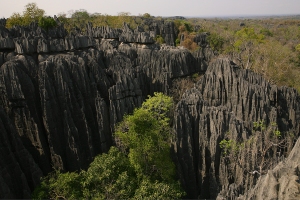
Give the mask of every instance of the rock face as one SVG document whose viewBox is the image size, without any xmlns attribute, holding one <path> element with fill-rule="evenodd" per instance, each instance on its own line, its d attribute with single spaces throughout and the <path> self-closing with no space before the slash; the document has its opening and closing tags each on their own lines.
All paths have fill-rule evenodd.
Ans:
<svg viewBox="0 0 300 200">
<path fill-rule="evenodd" d="M 168 93 L 173 79 L 205 71 L 209 61 L 203 58 L 209 58 L 211 54 L 205 55 L 206 50 L 193 54 L 185 49 L 168 46 L 160 46 L 154 43 L 152 32 L 145 32 L 140 27 L 133 31 L 125 24 L 123 30 L 99 27 L 94 28 L 88 23 L 85 35 L 76 30 L 69 34 L 60 26 L 46 32 L 32 23 L 29 27 L 18 27 L 8 30 L 1 26 L 0 31 L 0 130 L 1 144 L 0 153 L 2 160 L 0 164 L 0 198 L 30 198 L 30 193 L 39 182 L 41 177 L 50 172 L 52 168 L 70 171 L 85 169 L 97 154 L 107 151 L 114 142 L 112 136 L 115 124 L 122 120 L 124 114 L 130 113 L 145 100 L 148 95 L 158 91 Z"/>
<path fill-rule="evenodd" d="M 216 198 L 218 193 L 222 191 L 224 198 L 236 198 L 235 194 L 240 194 L 248 190 L 254 185 L 257 178 L 249 174 L 244 174 L 240 166 L 235 166 L 234 170 L 230 170 L 222 156 L 219 144 L 228 131 L 236 141 L 240 138 L 247 139 L 251 134 L 253 127 L 253 122 L 263 120 L 268 124 L 272 122 L 276 122 L 282 132 L 290 132 L 299 135 L 299 122 L 300 116 L 299 97 L 296 91 L 290 88 L 272 86 L 262 77 L 248 70 L 239 69 L 235 64 L 227 60 L 221 59 L 209 66 L 205 74 L 193 88 L 185 93 L 175 110 L 175 117 L 174 121 L 175 137 L 174 150 L 180 176 L 182 182 L 187 193 L 187 198 Z M 258 148 L 261 142 L 256 140 L 252 149 Z M 251 167 L 255 170 L 255 163 L 250 163 Z M 243 160 L 245 166 L 249 164 L 247 160 Z M 225 192 L 232 191 L 233 195 Z"/>
<path fill-rule="evenodd" d="M 152 38 L 150 35 L 150 34 L 154 35 L 154 33 L 149 33 L 144 31 L 143 28 L 138 26 L 133 32 L 128 25 L 124 23 L 124 26 L 123 31 L 119 38 L 119 41 L 127 43 L 134 43 L 132 42 L 147 44 L 153 44 L 154 42 L 153 36 Z"/>
<path fill-rule="evenodd" d="M 300 103 L 299 97 L 294 89 L 272 86 L 260 76 L 248 70 L 242 70 L 227 60 L 219 60 L 210 65 L 215 55 L 207 45 L 205 34 L 195 38 L 202 48 L 192 53 L 182 47 L 173 47 L 176 36 L 173 22 L 144 20 L 149 30 L 145 31 L 139 27 L 134 30 L 124 23 L 124 29 L 114 29 L 107 27 L 94 27 L 88 23 L 84 34 L 76 29 L 68 34 L 62 24 L 46 32 L 33 23 L 28 27 L 15 27 L 9 30 L 0 25 L 0 158 L 0 198 L 30 198 L 30 193 L 39 182 L 40 178 L 50 172 L 52 168 L 70 171 L 85 169 L 97 154 L 107 151 L 114 143 L 113 136 L 114 126 L 123 119 L 124 114 L 129 114 L 147 98 L 155 92 L 171 93 L 172 80 L 198 74 L 205 74 L 193 88 L 186 92 L 176 107 L 173 121 L 176 139 L 173 145 L 174 155 L 180 178 L 189 198 L 216 198 L 218 194 L 225 197 L 237 197 L 226 192 L 230 188 L 239 194 L 244 193 L 257 183 L 257 178 L 250 176 L 241 176 L 241 169 L 233 172 L 222 157 L 219 143 L 228 131 L 236 138 L 247 138 L 251 133 L 253 121 L 264 120 L 268 123 L 275 121 L 279 126 L 280 130 L 292 132 L 297 136 L 299 135 Z M 166 41 L 166 45 L 154 44 L 155 35 L 161 35 Z"/>
<path fill-rule="evenodd" d="M 237 198 L 240 199 L 283 199 L 300 199 L 300 173 L 299 169 L 300 161 L 300 139 L 298 139 L 292 151 L 287 159 L 280 163 L 273 169 L 268 171 L 268 173 L 260 178 L 254 188 L 250 190 L 244 195 Z"/>
<path fill-rule="evenodd" d="M 28 150 L 24 147 L 22 139 L 25 136 L 20 136 L 17 131 L 13 123 L 9 118 L 1 106 L 0 109 L 0 128 L 1 132 L 0 137 L 0 156 L 1 160 L 0 165 L 0 197 L 4 199 L 30 198 L 31 192 L 34 188 L 39 182 L 40 178 L 43 174 L 39 167 Z"/>
</svg>

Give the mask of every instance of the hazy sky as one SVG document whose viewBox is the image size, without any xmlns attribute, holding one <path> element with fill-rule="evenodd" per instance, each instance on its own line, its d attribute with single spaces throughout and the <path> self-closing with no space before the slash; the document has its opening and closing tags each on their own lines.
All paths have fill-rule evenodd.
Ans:
<svg viewBox="0 0 300 200">
<path fill-rule="evenodd" d="M 61 12 L 69 13 L 67 11 L 74 10 L 84 9 L 91 13 L 99 12 L 103 14 L 116 15 L 120 12 L 129 12 L 133 15 L 148 13 L 155 16 L 225 16 L 248 15 L 273 15 L 300 14 L 300 0 L 0 0 L 0 18 L 4 17 L 6 18 L 12 15 L 13 12 L 17 12 L 21 13 L 24 9 L 24 6 L 28 3 L 33 2 L 37 3 L 38 7 L 45 10 L 47 15 L 52 16 Z"/>
</svg>

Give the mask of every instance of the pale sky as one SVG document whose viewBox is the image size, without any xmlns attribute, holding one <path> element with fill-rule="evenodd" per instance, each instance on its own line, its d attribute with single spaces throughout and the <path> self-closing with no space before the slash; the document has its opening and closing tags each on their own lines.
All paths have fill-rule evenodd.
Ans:
<svg viewBox="0 0 300 200">
<path fill-rule="evenodd" d="M 133 15 L 137 15 L 145 13 L 149 13 L 154 16 L 203 16 L 207 17 L 249 15 L 277 15 L 300 14 L 300 0 L 0 0 L 0 18 L 4 17 L 7 18 L 12 15 L 13 12 L 17 12 L 22 13 L 26 4 L 33 2 L 37 3 L 38 7 L 46 11 L 46 15 L 52 16 L 61 12 L 68 13 L 68 11 L 73 10 L 85 9 L 90 13 L 99 13 L 112 15 L 116 15 L 120 12 L 129 12 Z"/>
</svg>

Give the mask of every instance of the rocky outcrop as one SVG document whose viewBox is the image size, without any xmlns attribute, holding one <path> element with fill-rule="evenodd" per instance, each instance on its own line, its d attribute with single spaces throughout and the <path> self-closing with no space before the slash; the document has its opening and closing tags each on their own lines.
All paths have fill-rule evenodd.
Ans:
<svg viewBox="0 0 300 200">
<path fill-rule="evenodd" d="M 90 37 L 96 38 L 111 39 L 118 39 L 121 33 L 122 33 L 122 29 L 115 29 L 107 26 L 99 27 L 93 27 L 92 23 L 89 22 L 86 26 L 86 33 L 83 35 L 86 35 Z M 80 30 L 76 30 L 77 34 L 80 33 Z M 76 36 L 76 33 L 75 34 Z"/>
<path fill-rule="evenodd" d="M 138 26 L 134 31 L 131 30 L 129 26 L 125 23 L 124 24 L 123 31 L 119 38 L 120 43 L 121 42 L 130 43 L 135 43 L 152 44 L 155 42 L 153 38 L 154 34 L 155 33 L 145 32 L 143 28 Z M 152 37 L 149 35 L 153 35 Z"/>
<path fill-rule="evenodd" d="M 295 145 L 288 158 L 278 164 L 274 169 L 270 169 L 267 174 L 260 177 L 256 184 L 254 188 L 246 192 L 243 196 L 240 196 L 236 199 L 263 199 L 261 200 L 268 199 L 277 199 L 281 200 L 288 199 L 300 199 L 300 173 L 299 169 L 300 161 L 300 139 L 298 139 Z"/>
<path fill-rule="evenodd" d="M 154 37 L 158 35 L 162 37 L 167 45 L 171 46 L 175 46 L 175 41 L 177 37 L 178 33 L 175 27 L 174 22 L 166 19 L 157 20 L 149 18 L 142 18 L 142 21 L 140 25 L 143 27 L 146 27 Z"/>
<path fill-rule="evenodd" d="M 200 61 L 207 55 L 190 53 L 187 49 L 154 44 L 152 32 L 145 32 L 140 27 L 133 31 L 127 27 L 121 33 L 118 29 L 102 28 L 94 28 L 89 24 L 84 36 L 80 31 L 76 30 L 67 35 L 61 26 L 47 32 L 39 28 L 34 23 L 29 27 L 15 27 L 9 30 L 3 28 L 1 37 L 11 39 L 14 43 L 14 48 L 3 45 L 0 51 L 0 104 L 3 108 L 1 116 L 6 120 L 0 131 L 3 136 L 3 160 L 1 164 L 0 187 L 0 198 L 30 198 L 29 194 L 39 182 L 41 176 L 50 172 L 53 168 L 65 171 L 73 171 L 87 168 L 89 164 L 97 154 L 107 151 L 114 142 L 112 134 L 116 124 L 121 121 L 124 115 L 130 113 L 143 102 L 148 95 L 158 91 L 168 93 L 173 79 L 188 76 L 194 73 L 202 72 L 207 68 L 206 61 Z M 121 34 L 124 34 L 125 41 L 120 41 Z M 16 183 L 16 175 L 23 180 Z M 15 145 L 11 143 L 12 138 L 17 141 Z M 21 158 L 19 151 L 26 157 Z M 18 148 L 13 146 L 18 144 Z"/>
<path fill-rule="evenodd" d="M 36 23 L 32 23 L 29 27 L 24 27 L 16 26 L 9 30 L 2 26 L 0 26 L 0 51 L 14 51 L 18 54 L 24 54 L 47 53 L 70 51 L 79 50 L 100 45 L 102 40 L 112 39 L 118 41 L 118 45 L 120 42 L 146 44 L 153 44 L 155 35 L 153 32 L 146 32 L 140 27 L 133 31 L 126 23 L 123 29 L 114 29 L 107 27 L 93 27 L 91 23 L 87 24 L 86 31 L 84 34 L 79 30 L 75 29 L 68 34 L 62 24 L 54 28 L 48 30 L 47 32 L 39 27 L 38 27 Z"/>
<path fill-rule="evenodd" d="M 10 35 L 10 32 L 2 26 L 0 24 L 0 50 L 2 51 L 9 50 L 13 50 L 15 48 L 13 40 Z"/>
<path fill-rule="evenodd" d="M 28 27 L 15 27 L 9 30 L 0 26 L 0 129 L 1 145 L 0 198 L 28 198 L 31 191 L 38 183 L 41 176 L 46 174 L 54 168 L 69 171 L 86 169 L 96 154 L 105 152 L 114 144 L 113 133 L 115 125 L 122 120 L 124 114 L 132 113 L 147 97 L 155 92 L 162 92 L 169 94 L 174 79 L 205 73 L 193 89 L 187 91 L 176 106 L 174 120 L 175 140 L 173 145 L 174 155 L 180 178 L 189 198 L 216 198 L 218 194 L 230 197 L 225 191 L 229 188 L 242 194 L 256 184 L 258 178 L 243 175 L 241 170 L 232 171 L 222 157 L 219 142 L 225 137 L 225 133 L 229 131 L 233 138 L 247 139 L 251 134 L 252 122 L 260 120 L 277 123 L 281 131 L 289 131 L 299 136 L 299 97 L 294 89 L 273 86 L 260 76 L 248 70 L 242 70 L 228 60 L 219 60 L 211 64 L 215 54 L 205 43 L 206 35 L 197 39 L 202 48 L 192 53 L 185 48 L 172 46 L 176 35 L 173 22 L 145 20 L 143 23 L 148 26 L 148 30 L 138 27 L 135 31 L 125 24 L 123 29 L 113 29 L 106 27 L 94 27 L 89 23 L 84 33 L 76 28 L 69 33 L 64 30 L 62 24 L 47 32 L 32 24 Z M 157 35 L 163 36 L 168 45 L 159 45 L 154 43 L 153 38 Z M 254 145 L 262 145 L 260 141 Z"/>
<path fill-rule="evenodd" d="M 221 154 L 221 150 L 219 144 L 228 131 L 236 141 L 240 139 L 245 140 L 251 136 L 254 121 L 264 120 L 268 124 L 272 122 L 276 122 L 282 132 L 288 132 L 299 135 L 299 124 L 300 116 L 299 97 L 296 91 L 290 88 L 282 88 L 271 85 L 262 77 L 248 70 L 243 70 L 239 68 L 233 63 L 227 60 L 221 59 L 209 66 L 205 74 L 199 81 L 194 88 L 186 92 L 182 99 L 177 105 L 175 112 L 174 126 L 176 139 L 174 145 L 174 149 L 177 164 L 182 183 L 186 189 L 188 198 L 216 198 L 218 193 L 223 190 L 228 192 L 232 187 L 235 192 L 240 194 L 254 186 L 257 178 L 249 174 L 244 174 L 243 170 L 237 164 L 232 171 L 227 165 Z M 248 163 L 248 159 L 243 161 L 245 166 L 250 164 L 253 169 L 255 169 L 255 163 Z M 253 148 L 257 148 L 262 143 L 259 141 L 255 141 Z"/>
<path fill-rule="evenodd" d="M 83 52 L 88 55 L 64 55 L 50 56 L 45 61 L 40 63 L 38 77 L 39 85 L 40 101 L 45 131 L 48 138 L 48 143 L 50 150 L 51 160 L 54 167 L 69 170 L 76 170 L 82 168 L 86 168 L 96 154 L 107 151 L 111 144 L 111 139 L 109 127 L 107 127 L 108 121 L 108 109 L 103 97 L 107 97 L 107 91 L 110 85 L 102 66 L 101 66 L 92 59 L 88 52 Z"/>
<path fill-rule="evenodd" d="M 165 21 L 162 23 L 158 23 L 160 22 L 153 23 L 152 27 L 155 31 L 156 28 L 156 33 L 157 35 L 161 35 L 163 37 L 166 44 L 171 46 L 175 46 L 175 41 L 177 37 L 177 34 L 175 28 L 174 22 L 170 21 Z M 150 29 L 151 31 L 151 28 Z"/>
<path fill-rule="evenodd" d="M 209 33 L 204 32 L 199 34 L 198 34 L 193 38 L 195 39 L 193 39 L 195 43 L 199 46 L 203 48 L 207 47 L 209 45 L 207 39 L 207 38 L 209 35 Z"/>
<path fill-rule="evenodd" d="M 43 174 L 39 167 L 36 163 L 32 156 L 23 145 L 24 143 L 21 139 L 25 136 L 20 136 L 16 130 L 14 124 L 8 117 L 7 113 L 3 109 L 0 105 L 0 131 L 1 129 L 0 139 L 0 197 L 4 199 L 10 199 L 29 198 L 31 197 L 31 193 L 35 186 L 39 183 L 41 178 Z"/>
</svg>

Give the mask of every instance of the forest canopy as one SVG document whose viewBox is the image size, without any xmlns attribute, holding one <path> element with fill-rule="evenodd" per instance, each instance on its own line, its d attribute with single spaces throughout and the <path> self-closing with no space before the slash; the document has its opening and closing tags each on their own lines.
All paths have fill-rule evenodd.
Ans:
<svg viewBox="0 0 300 200">
<path fill-rule="evenodd" d="M 172 139 L 169 114 L 173 106 L 173 99 L 161 93 L 155 93 L 153 97 L 149 97 L 142 105 L 142 107 L 135 109 L 132 115 L 125 116 L 123 120 L 116 128 L 116 134 L 117 147 L 111 147 L 108 153 L 104 153 L 95 157 L 94 161 L 90 165 L 88 169 L 77 172 L 65 172 L 55 171 L 44 177 L 39 187 L 36 188 L 33 194 L 33 199 L 55 199 L 59 198 L 70 199 L 89 199 L 93 198 L 106 199 L 127 199 L 131 198 L 138 199 L 179 199 L 185 194 L 182 189 L 176 177 L 175 166 L 171 158 L 170 147 Z"/>
</svg>

